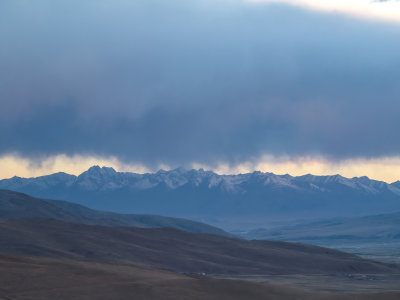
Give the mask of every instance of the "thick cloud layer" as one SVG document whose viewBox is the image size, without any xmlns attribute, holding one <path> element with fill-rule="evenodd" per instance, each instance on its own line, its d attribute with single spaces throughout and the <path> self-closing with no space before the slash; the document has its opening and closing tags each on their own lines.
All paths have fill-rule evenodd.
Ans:
<svg viewBox="0 0 400 300">
<path fill-rule="evenodd" d="M 400 155 L 400 117 L 400 25 L 359 20 L 337 15 L 312 12 L 284 5 L 247 3 L 233 0 L 220 1 L 202 0 L 144 0 L 18 1 L 0 1 L 0 94 L 1 108 L 0 131 L 0 153 L 18 152 L 22 155 L 34 157 L 64 153 L 68 155 L 79 154 L 114 155 L 125 161 L 139 162 L 146 165 L 204 163 L 210 164 L 221 161 L 235 162 L 254 159 L 264 154 L 297 156 L 320 155 L 333 159 L 391 156 Z"/>
</svg>

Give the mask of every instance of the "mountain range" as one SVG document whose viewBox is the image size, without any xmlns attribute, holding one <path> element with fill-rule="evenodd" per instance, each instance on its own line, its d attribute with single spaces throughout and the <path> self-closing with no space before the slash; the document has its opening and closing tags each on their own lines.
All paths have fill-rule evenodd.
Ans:
<svg viewBox="0 0 400 300">
<path fill-rule="evenodd" d="M 400 182 L 388 183 L 363 177 L 347 178 L 339 175 L 327 176 L 306 175 L 302 176 L 278 175 L 271 173 L 256 172 L 236 175 L 221 175 L 201 169 L 197 170 L 188 170 L 180 168 L 169 171 L 161 170 L 155 173 L 138 174 L 127 172 L 118 172 L 111 168 L 94 166 L 78 176 L 63 173 L 59 173 L 33 178 L 14 177 L 0 181 L 0 188 L 28 193 L 36 197 L 60 199 L 85 205 L 91 208 L 122 213 L 154 214 L 188 218 L 204 221 L 230 230 L 236 227 L 249 228 L 273 222 L 359 216 L 400 211 Z"/>
</svg>

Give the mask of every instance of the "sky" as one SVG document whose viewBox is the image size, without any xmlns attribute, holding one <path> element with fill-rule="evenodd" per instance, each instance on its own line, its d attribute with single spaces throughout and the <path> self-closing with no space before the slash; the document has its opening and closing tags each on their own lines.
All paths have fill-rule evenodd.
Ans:
<svg viewBox="0 0 400 300">
<path fill-rule="evenodd" d="M 234 173 L 258 170 L 283 174 L 341 174 L 348 177 L 367 175 L 372 178 L 392 182 L 400 179 L 400 15 L 400 1 L 330 0 L 213 0 L 113 0 L 36 0 L 2 0 L 0 4 L 0 178 L 37 176 L 59 171 L 78 174 L 94 164 L 112 166 L 121 171 L 147 172 L 178 167 L 201 167 L 221 173 Z"/>
<path fill-rule="evenodd" d="M 345 14 L 352 17 L 356 17 L 366 19 L 376 19 L 385 21 L 396 22 L 398 23 L 400 18 L 400 0 L 248 0 L 249 2 L 258 3 L 285 3 L 317 11 Z"/>
</svg>

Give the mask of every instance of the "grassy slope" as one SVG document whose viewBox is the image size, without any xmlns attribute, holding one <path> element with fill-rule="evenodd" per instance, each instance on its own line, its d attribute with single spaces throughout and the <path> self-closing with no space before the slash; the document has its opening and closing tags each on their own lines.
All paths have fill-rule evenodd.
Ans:
<svg viewBox="0 0 400 300">
<path fill-rule="evenodd" d="M 38 299 L 45 300 L 67 300 L 74 299 L 87 300 L 91 299 L 104 300 L 112 299 L 119 300 L 131 299 L 140 300 L 149 300 L 153 299 L 174 300 L 184 299 L 189 300 L 226 300 L 256 300 L 260 299 L 281 300 L 318 300 L 348 300 L 352 299 L 381 300 L 399 299 L 400 294 L 395 292 L 363 295 L 352 295 L 321 293 L 312 292 L 294 288 L 289 286 L 263 284 L 253 282 L 233 280 L 221 280 L 204 277 L 195 278 L 164 271 L 128 265 L 62 259 L 29 257 L 16 257 L 0 254 L 0 300 L 34 300 Z"/>
<path fill-rule="evenodd" d="M 122 214 L 92 210 L 84 206 L 64 201 L 39 199 L 21 193 L 5 190 L 0 190 L 0 218 L 43 218 L 60 220 L 94 225 L 117 226 L 129 226 L 149 228 L 161 228 L 165 227 L 174 228 L 199 233 L 211 233 L 215 234 L 228 235 L 226 232 L 218 228 L 202 223 L 180 218 L 173 218 L 154 215 L 144 215 Z"/>
<path fill-rule="evenodd" d="M 194 273 L 229 274 L 291 274 L 376 273 L 400 272 L 399 268 L 391 267 L 385 264 L 364 260 L 354 255 L 320 247 L 279 242 L 257 241 L 250 241 L 206 234 L 196 234 L 173 229 L 147 229 L 127 227 L 115 227 L 95 226 L 51 220 L 3 219 L 0 223 L 0 252 L 15 254 L 94 259 L 138 264 L 181 272 Z"/>
</svg>

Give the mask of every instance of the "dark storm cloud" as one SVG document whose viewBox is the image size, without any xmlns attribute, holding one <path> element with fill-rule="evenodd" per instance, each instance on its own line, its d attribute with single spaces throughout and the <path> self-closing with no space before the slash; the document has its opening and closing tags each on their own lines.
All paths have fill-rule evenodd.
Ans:
<svg viewBox="0 0 400 300">
<path fill-rule="evenodd" d="M 0 1 L 0 93 L 1 109 L 0 132 L 0 153 L 17 152 L 27 156 L 43 156 L 60 153 L 114 155 L 126 161 L 139 161 L 148 165 L 161 163 L 184 164 L 196 161 L 210 164 L 219 161 L 233 161 L 250 160 L 264 154 L 300 156 L 307 155 L 323 155 L 334 159 L 399 155 L 400 141 L 397 137 L 400 125 L 400 26 L 317 13 L 281 5 L 250 4 L 238 1 L 179 0 L 113 1 L 61 1 L 40 0 L 36 1 Z"/>
</svg>

